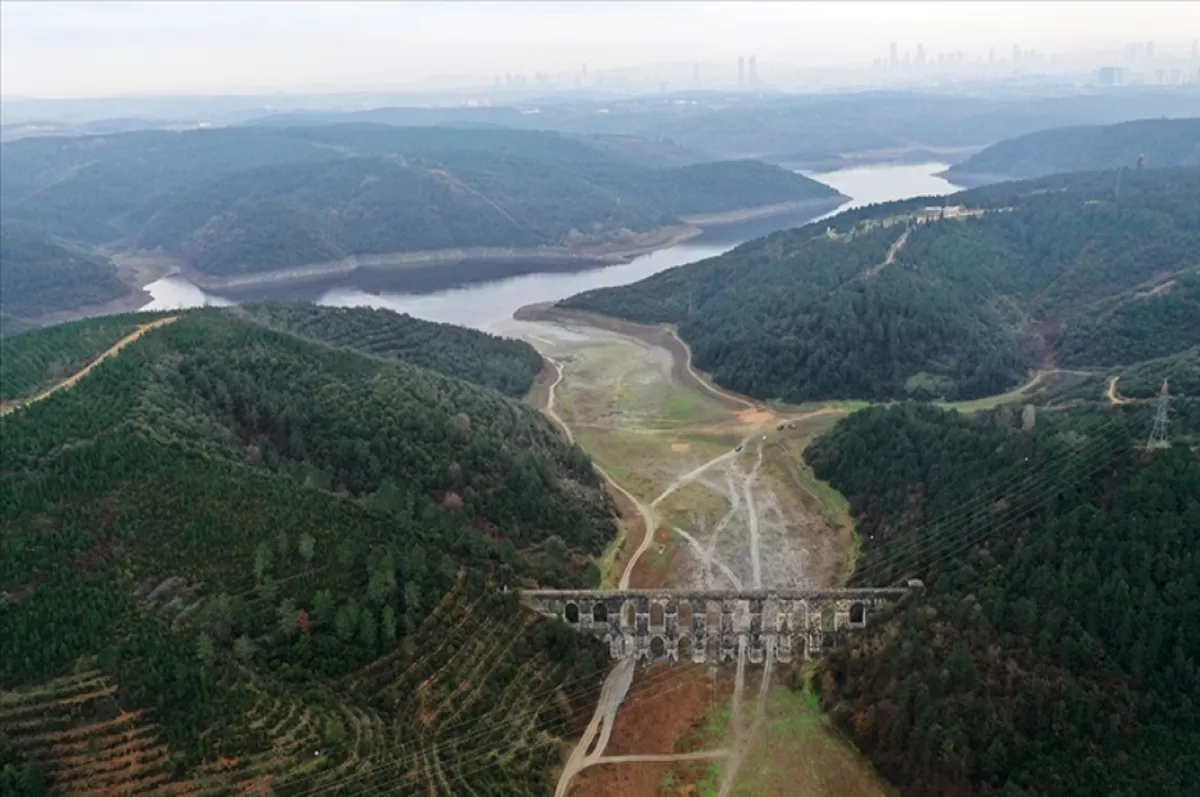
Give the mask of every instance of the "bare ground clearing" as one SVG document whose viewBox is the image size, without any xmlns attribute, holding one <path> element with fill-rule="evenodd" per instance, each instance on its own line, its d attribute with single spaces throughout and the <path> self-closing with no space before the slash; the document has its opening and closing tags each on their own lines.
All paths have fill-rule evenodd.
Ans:
<svg viewBox="0 0 1200 797">
<path fill-rule="evenodd" d="M 626 520 L 624 543 L 604 558 L 605 583 L 642 587 L 822 586 L 840 584 L 853 563 L 853 531 L 840 496 L 814 478 L 801 457 L 804 446 L 848 411 L 845 407 L 817 407 L 786 415 L 717 388 L 691 368 L 689 352 L 671 329 L 630 324 L 596 316 L 528 308 L 518 313 L 520 333 L 552 362 L 529 397 L 590 453 L 609 483 Z M 683 723 L 672 699 L 659 708 L 640 701 L 637 681 L 619 711 L 612 705 L 601 706 L 558 782 L 558 794 L 620 795 L 698 794 L 702 779 L 719 770 L 721 794 L 745 793 L 740 762 L 752 760 L 766 732 L 772 683 L 770 668 L 747 668 L 743 647 L 732 690 L 737 693 L 728 736 L 721 745 L 683 750 L 680 746 L 698 719 Z M 656 692 L 680 688 L 712 697 L 678 668 L 653 684 Z M 711 762 L 611 761 L 613 756 L 678 755 L 713 758 Z M 618 682 L 626 676 L 619 666 L 607 680 L 610 695 L 625 695 Z M 658 730 L 651 740 L 638 726 L 645 721 Z M 847 761 L 858 755 L 846 748 Z M 770 755 L 788 755 L 773 747 Z"/>
</svg>

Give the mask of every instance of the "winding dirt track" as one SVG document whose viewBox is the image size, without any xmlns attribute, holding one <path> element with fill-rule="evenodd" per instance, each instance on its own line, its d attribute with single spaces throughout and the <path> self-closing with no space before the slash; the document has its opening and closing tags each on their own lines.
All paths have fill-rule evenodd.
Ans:
<svg viewBox="0 0 1200 797">
<path fill-rule="evenodd" d="M 692 353 L 689 345 L 680 337 L 675 329 L 669 328 L 669 332 L 685 353 L 684 367 L 688 374 L 704 389 L 718 398 L 739 404 L 751 410 L 758 409 L 758 405 L 748 399 L 723 389 L 704 379 L 701 374 L 694 369 L 692 362 Z"/>
<path fill-rule="evenodd" d="M 87 365 L 76 373 L 31 398 L 9 404 L 0 408 L 0 415 L 5 415 L 16 410 L 41 401 L 59 391 L 71 387 L 83 378 L 94 368 L 107 359 L 115 355 L 122 349 L 135 341 L 148 331 L 171 323 L 177 320 L 177 316 L 171 316 L 143 324 L 127 335 L 116 342 Z"/>
<path fill-rule="evenodd" d="M 630 657 L 620 660 L 606 678 L 593 715 L 584 733 L 572 751 L 556 784 L 555 797 L 566 797 L 573 779 L 584 769 L 597 764 L 632 762 L 661 762 L 729 759 L 722 775 L 722 795 L 730 794 L 739 768 L 764 719 L 766 696 L 772 680 L 773 648 L 769 648 L 753 714 L 746 723 L 741 712 L 747 661 L 747 638 L 740 635 L 733 701 L 732 741 L 728 748 L 690 753 L 604 756 L 617 714 L 632 683 L 636 660 Z M 752 431 L 736 446 L 675 479 L 647 506 L 593 462 L 594 467 L 611 487 L 622 494 L 637 508 L 643 523 L 643 538 L 621 574 L 619 589 L 629 589 L 632 574 L 638 562 L 652 545 L 659 520 L 656 509 L 667 498 L 685 486 L 700 480 L 714 466 L 737 459 L 741 449 L 757 434 Z M 751 487 L 763 462 L 763 449 L 759 444 L 755 464 L 748 473 L 740 473 L 736 485 L 731 473 L 726 474 L 730 489 L 731 510 L 722 525 L 743 505 L 749 509 L 752 578 L 758 587 L 762 581 L 757 522 Z M 686 355 L 683 364 L 689 377 L 719 399 L 753 410 L 761 409 L 755 403 L 714 386 L 703 379 L 692 367 L 690 348 L 670 329 L 671 335 Z M 548 388 L 544 413 L 561 428 L 569 441 L 575 443 L 573 432 L 555 409 L 557 390 L 565 378 L 565 370 L 560 362 L 544 357 L 557 373 Z M 733 571 L 687 533 L 677 529 L 678 533 L 696 550 L 701 559 L 720 570 L 736 585 L 740 583 Z"/>
<path fill-rule="evenodd" d="M 1110 378 L 1106 391 L 1106 395 L 1111 405 L 1118 406 L 1130 403 L 1130 400 L 1119 396 L 1116 391 L 1116 387 L 1119 377 L 1115 376 Z"/>
<path fill-rule="evenodd" d="M 634 565 L 644 551 L 649 548 L 658 524 L 657 517 L 651 508 L 646 506 L 636 497 L 622 486 L 597 464 L 593 461 L 593 467 L 612 488 L 622 494 L 638 509 L 643 525 L 643 539 L 637 551 L 622 574 L 619 589 L 628 589 Z M 556 390 L 564 378 L 564 371 L 561 364 L 547 357 L 546 359 L 556 370 L 557 376 L 554 382 L 549 386 L 545 412 L 564 432 L 569 442 L 574 443 L 575 439 L 570 428 L 556 412 L 554 408 Z"/>
</svg>

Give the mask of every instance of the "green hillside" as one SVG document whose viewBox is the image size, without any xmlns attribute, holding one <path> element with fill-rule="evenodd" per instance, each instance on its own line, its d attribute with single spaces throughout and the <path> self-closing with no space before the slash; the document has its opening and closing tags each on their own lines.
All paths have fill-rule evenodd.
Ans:
<svg viewBox="0 0 1200 797">
<path fill-rule="evenodd" d="M 24 138 L 4 143 L 0 201 L 4 223 L 90 247 L 101 245 L 163 251 L 213 276 L 242 274 L 366 255 L 473 247 L 531 247 L 628 242 L 634 233 L 682 224 L 678 216 L 805 200 L 830 208 L 843 199 L 835 190 L 795 173 L 753 161 L 660 167 L 651 164 L 679 162 L 667 145 L 608 136 L 593 142 L 586 136 L 495 128 L 401 128 L 375 124 L 345 124 L 306 128 L 246 127 L 181 132 L 142 131 L 99 137 Z M 46 284 L 65 287 L 62 271 L 40 266 L 49 254 L 29 266 L 13 255 L 19 267 L 37 271 Z M 102 279 L 80 264 L 77 291 L 100 292 Z M 35 315 L 41 304 L 25 308 L 13 302 L 4 312 Z M 61 305 L 76 306 L 81 300 L 62 290 Z"/>
<path fill-rule="evenodd" d="M 1129 172 L 1117 197 L 1109 173 L 1065 175 L 971 190 L 936 200 L 921 198 L 848 211 L 829 220 L 751 241 L 719 257 L 665 271 L 633 285 L 586 292 L 561 304 L 649 323 L 673 323 L 692 347 L 695 363 L 727 387 L 764 399 L 889 398 L 897 397 L 967 399 L 1001 392 L 1028 378 L 1029 371 L 1053 359 L 1079 367 L 1126 364 L 1187 349 L 1200 343 L 1196 252 L 1200 250 L 1200 168 Z"/>
<path fill-rule="evenodd" d="M 947 797 L 1088 797 L 1101 794 L 1140 797 L 1191 793 L 1200 781 L 1200 683 L 1200 581 L 1200 454 L 1183 444 L 1146 456 L 1133 448 L 1149 427 L 1149 409 L 1143 406 L 1112 413 L 1072 411 L 1041 414 L 1033 431 L 1022 433 L 1020 415 L 1003 412 L 973 418 L 923 405 L 906 404 L 857 412 L 807 450 L 815 472 L 848 497 L 865 547 L 855 577 L 860 583 L 881 584 L 915 575 L 923 578 L 926 592 L 825 658 L 816 676 L 823 705 L 838 725 L 902 793 Z M 1193 435 L 1200 429 L 1200 401 L 1180 407 L 1181 431 Z"/>
<path fill-rule="evenodd" d="M 947 170 L 945 176 L 952 181 L 967 185 L 1011 179 L 1034 178 L 1056 173 L 1105 170 L 1109 169 L 1162 168 L 1200 165 L 1200 118 L 1172 119 L 1163 118 L 1130 121 L 1108 126 L 1088 126 L 1057 128 L 1029 133 L 993 144 Z"/>
<path fill-rule="evenodd" d="M 384 309 L 327 307 L 302 303 L 269 302 L 241 306 L 240 311 L 256 322 L 308 339 L 359 350 L 366 353 L 425 368 L 492 388 L 515 398 L 524 397 L 542 367 L 541 355 L 528 343 L 450 324 L 430 322 Z"/>
<path fill-rule="evenodd" d="M 0 312 L 7 316 L 29 317 L 90 304 L 103 303 L 128 294 L 131 290 L 118 279 L 115 268 L 109 259 L 90 254 L 81 248 L 48 236 L 32 226 L 7 219 L 0 226 Z"/>
<path fill-rule="evenodd" d="M 311 342 L 238 318 L 238 311 L 198 310 L 150 331 L 70 388 L 0 419 L 0 592 L 0 737 L 43 770 L 51 788 L 68 794 L 102 787 L 122 792 L 156 785 L 228 795 L 265 782 L 284 795 L 340 786 L 355 794 L 404 779 L 425 790 L 450 780 L 490 793 L 543 794 L 563 735 L 587 711 L 606 652 L 595 643 L 521 614 L 512 588 L 527 582 L 585 585 L 597 578 L 585 554 L 597 554 L 614 535 L 613 510 L 585 454 L 564 442 L 540 414 L 489 389 L 424 369 Z M 491 768 L 476 765 L 488 750 L 503 753 Z M 486 717 L 474 735 L 463 728 Z"/>
<path fill-rule="evenodd" d="M 1121 396 L 1132 398 L 1152 398 L 1160 394 L 1163 379 L 1169 380 L 1170 391 L 1173 395 L 1200 396 L 1200 345 L 1174 355 L 1138 363 L 1119 372 L 1119 391 Z"/>
<path fill-rule="evenodd" d="M 126 314 L 114 316 L 102 316 L 52 327 L 32 333 L 9 335 L 0 339 L 0 401 L 10 401 L 31 396 L 78 371 L 123 337 L 136 329 L 138 324 L 152 318 L 151 314 Z"/>
</svg>

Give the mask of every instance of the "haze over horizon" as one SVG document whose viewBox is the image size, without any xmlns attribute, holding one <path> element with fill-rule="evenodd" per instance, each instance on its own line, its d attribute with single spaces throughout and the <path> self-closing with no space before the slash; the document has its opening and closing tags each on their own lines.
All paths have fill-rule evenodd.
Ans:
<svg viewBox="0 0 1200 797">
<path fill-rule="evenodd" d="M 0 6 L 0 96 L 6 98 L 88 98 L 159 94 L 381 91 L 490 83 L 496 74 L 615 69 L 665 63 L 732 63 L 740 55 L 757 55 L 758 64 L 807 69 L 866 68 L 898 41 L 902 52 L 923 45 L 930 52 L 961 52 L 969 59 L 1007 53 L 1014 46 L 1066 56 L 1121 49 L 1133 41 L 1153 42 L 1159 53 L 1186 58 L 1194 49 L 1190 32 L 1200 31 L 1200 4 L 1171 2 L 981 3 L 893 2 L 813 3 L 505 3 L 19 2 L 7 0 Z"/>
</svg>

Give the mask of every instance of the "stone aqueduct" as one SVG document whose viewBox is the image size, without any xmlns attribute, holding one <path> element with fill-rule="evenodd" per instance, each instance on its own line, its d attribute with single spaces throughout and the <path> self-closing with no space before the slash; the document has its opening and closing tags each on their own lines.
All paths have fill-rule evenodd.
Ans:
<svg viewBox="0 0 1200 797">
<path fill-rule="evenodd" d="M 752 590 L 730 591 L 681 590 L 524 590 L 521 600 L 540 614 L 559 618 L 582 631 L 605 636 L 614 660 L 630 656 L 639 659 L 704 662 L 736 661 L 740 637 L 745 635 L 749 662 L 761 663 L 770 647 L 780 662 L 819 658 L 823 649 L 842 641 L 849 632 L 862 628 L 879 608 L 899 600 L 920 586 L 914 581 L 907 587 L 834 590 Z"/>
</svg>

